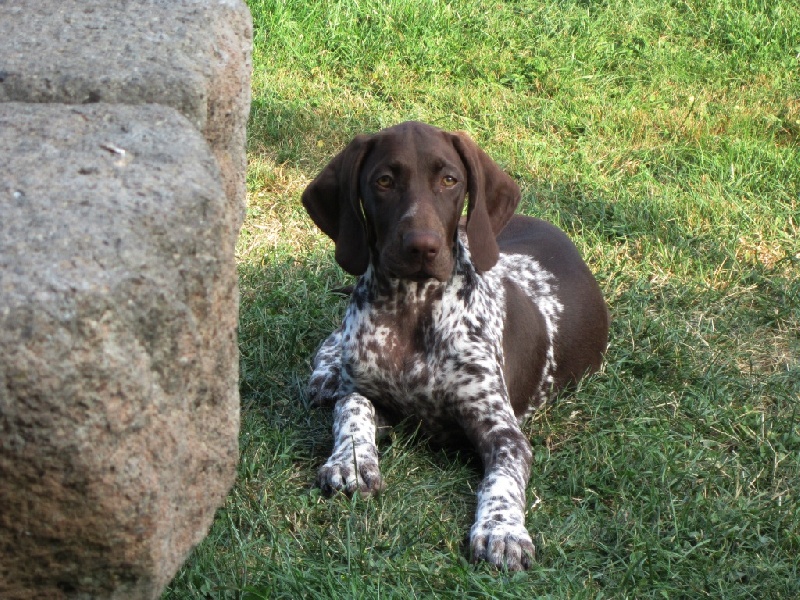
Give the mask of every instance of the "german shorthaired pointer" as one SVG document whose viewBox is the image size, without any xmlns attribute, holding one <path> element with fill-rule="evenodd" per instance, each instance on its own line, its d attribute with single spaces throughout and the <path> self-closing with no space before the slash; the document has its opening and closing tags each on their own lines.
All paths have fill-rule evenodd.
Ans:
<svg viewBox="0 0 800 600">
<path fill-rule="evenodd" d="M 567 236 L 554 226 L 534 218 L 512 215 L 520 199 L 519 187 L 464 133 L 449 133 L 421 123 L 407 122 L 354 140 L 328 164 L 304 192 L 301 200 L 314 222 L 335 242 L 335 259 L 349 273 L 361 276 L 353 291 L 342 326 L 324 341 L 314 358 L 308 393 L 313 404 L 334 406 L 334 450 L 318 474 L 318 484 L 326 492 L 373 494 L 383 487 L 375 441 L 378 423 L 412 417 L 435 442 L 471 442 L 481 457 L 486 474 L 478 489 L 476 518 L 470 534 L 471 557 L 511 570 L 527 569 L 535 550 L 525 526 L 525 493 L 531 465 L 531 448 L 518 422 L 562 386 L 598 368 L 607 343 L 608 313 L 597 283 Z M 466 218 L 461 218 L 466 198 Z"/>
</svg>

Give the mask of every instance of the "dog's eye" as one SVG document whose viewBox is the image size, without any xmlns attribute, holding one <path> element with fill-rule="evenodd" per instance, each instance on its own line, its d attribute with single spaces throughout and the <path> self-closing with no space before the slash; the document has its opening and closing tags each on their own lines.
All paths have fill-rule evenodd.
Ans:
<svg viewBox="0 0 800 600">
<path fill-rule="evenodd" d="M 446 187 L 452 187 L 458 183 L 458 182 L 454 177 L 450 176 L 444 176 L 442 179 L 442 184 Z"/>
<path fill-rule="evenodd" d="M 386 189 L 391 188 L 393 184 L 393 180 L 391 176 L 387 175 L 383 175 L 376 180 L 377 185 L 382 188 Z"/>
</svg>

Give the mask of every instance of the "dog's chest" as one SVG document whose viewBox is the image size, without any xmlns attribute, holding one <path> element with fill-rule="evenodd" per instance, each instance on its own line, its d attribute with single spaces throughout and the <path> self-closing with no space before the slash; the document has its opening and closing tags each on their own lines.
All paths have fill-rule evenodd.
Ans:
<svg viewBox="0 0 800 600">
<path fill-rule="evenodd" d="M 436 383 L 436 377 L 448 352 L 455 323 L 448 323 L 442 319 L 441 299 L 426 302 L 413 298 L 404 298 L 398 302 L 375 302 L 365 310 L 353 310 L 348 314 L 344 333 L 342 358 L 345 369 L 362 392 L 382 396 L 404 397 L 432 391 Z"/>
<path fill-rule="evenodd" d="M 355 303 L 351 305 L 346 318 L 342 344 L 343 367 L 359 392 L 367 396 L 379 407 L 401 417 L 416 416 L 430 433 L 452 423 L 452 404 L 458 401 L 459 389 L 481 375 L 470 374 L 471 365 L 483 363 L 498 364 L 503 360 L 501 355 L 502 319 L 496 297 L 488 306 L 478 291 L 466 296 L 460 287 L 431 285 L 424 293 L 403 294 L 386 301 L 372 302 L 361 308 Z"/>
</svg>

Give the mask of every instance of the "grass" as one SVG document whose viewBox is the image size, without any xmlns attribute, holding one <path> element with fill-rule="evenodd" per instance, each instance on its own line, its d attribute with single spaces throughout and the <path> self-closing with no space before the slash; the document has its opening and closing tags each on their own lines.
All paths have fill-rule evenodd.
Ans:
<svg viewBox="0 0 800 600">
<path fill-rule="evenodd" d="M 491 2 L 250 0 L 255 26 L 253 105 L 249 133 L 248 210 L 237 249 L 242 297 L 240 325 L 242 417 L 240 475 L 206 540 L 195 549 L 164 598 L 800 598 L 800 16 L 791 0 L 560 0 Z M 351 137 L 408 119 L 420 119 L 444 128 L 466 130 L 520 183 L 524 194 L 519 211 L 543 217 L 566 229 L 596 273 L 613 313 L 611 344 L 604 369 L 525 424 L 535 451 L 526 521 L 539 551 L 531 571 L 511 576 L 467 563 L 465 540 L 473 515 L 479 468 L 469 457 L 432 449 L 410 432 L 396 431 L 380 446 L 387 492 L 372 500 L 321 497 L 311 484 L 331 445 L 330 413 L 307 408 L 304 390 L 310 354 L 341 319 L 345 301 L 331 291 L 350 282 L 333 260 L 331 243 L 309 222 L 298 200 L 303 187 Z"/>
</svg>

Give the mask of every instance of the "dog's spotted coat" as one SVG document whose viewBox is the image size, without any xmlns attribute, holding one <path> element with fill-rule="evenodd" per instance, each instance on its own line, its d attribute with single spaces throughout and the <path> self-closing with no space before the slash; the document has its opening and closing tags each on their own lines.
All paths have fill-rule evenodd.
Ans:
<svg viewBox="0 0 800 600">
<path fill-rule="evenodd" d="M 315 405 L 334 405 L 334 450 L 317 477 L 322 490 L 370 495 L 383 487 L 375 438 L 378 425 L 384 418 L 390 422 L 413 416 L 426 434 L 441 444 L 466 440 L 477 449 L 486 471 L 478 490 L 476 517 L 470 535 L 471 556 L 511 570 L 527 568 L 535 550 L 525 524 L 525 492 L 531 465 L 531 448 L 518 426 L 520 418 L 546 401 L 553 390 L 599 362 L 599 351 L 589 364 L 571 365 L 559 371 L 557 346 L 565 309 L 557 276 L 530 253 L 499 252 L 490 268 L 480 272 L 470 254 L 470 234 L 455 228 L 461 205 L 453 205 L 454 219 L 442 210 L 433 217 L 430 208 L 412 198 L 396 222 L 412 221 L 414 240 L 410 251 L 404 235 L 370 234 L 371 204 L 364 209 L 371 256 L 353 292 L 342 326 L 325 339 L 314 358 L 308 394 Z M 534 341 L 530 365 L 539 365 L 521 399 L 510 399 L 507 362 L 508 310 L 517 304 L 508 294 L 526 298 L 532 303 L 525 314 L 540 324 L 541 335 Z M 406 263 L 418 264 L 438 275 L 422 277 L 398 276 L 385 266 L 393 261 L 405 268 Z M 450 246 L 436 244 L 416 231 L 427 227 L 454 236 Z M 413 134 L 421 127 L 424 135 L 434 128 L 408 123 Z M 363 191 L 364 203 L 380 201 Z M 472 174 L 477 168 L 471 163 L 463 169 Z M 444 146 L 442 155 L 456 161 Z M 519 227 L 531 227 L 529 222 L 518 222 Z M 315 207 L 303 197 L 310 212 Z M 393 232 L 396 225 L 390 222 L 387 230 Z M 605 348 L 605 338 L 596 347 Z"/>
</svg>

